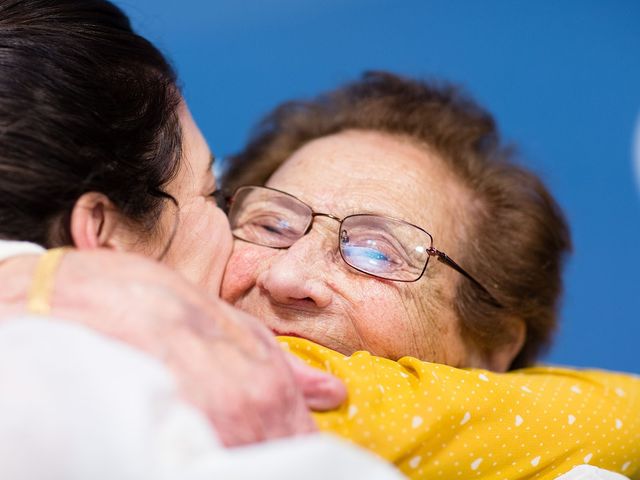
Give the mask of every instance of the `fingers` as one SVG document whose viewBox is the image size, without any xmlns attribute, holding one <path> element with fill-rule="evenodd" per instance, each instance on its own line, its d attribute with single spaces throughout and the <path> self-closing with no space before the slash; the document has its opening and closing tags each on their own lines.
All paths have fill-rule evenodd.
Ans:
<svg viewBox="0 0 640 480">
<path fill-rule="evenodd" d="M 291 368 L 295 379 L 304 396 L 308 408 L 315 411 L 325 411 L 337 408 L 347 399 L 347 391 L 345 386 L 342 381 L 332 375 L 311 367 L 287 352 L 285 357 Z"/>
<path fill-rule="evenodd" d="M 237 446 L 278 438 L 315 432 L 316 427 L 310 415 L 304 398 L 297 385 L 294 377 L 280 350 L 274 350 L 274 357 L 265 362 L 249 357 L 233 344 L 223 341 L 214 344 L 200 345 L 196 338 L 190 338 L 187 330 L 186 337 L 175 350 L 176 355 L 188 351 L 190 358 L 174 357 L 170 365 L 178 375 L 185 398 L 205 413 L 214 426 L 221 441 L 228 447 Z M 191 372 L 185 378 L 184 371 Z M 174 336 L 178 341 L 180 336 Z"/>
<path fill-rule="evenodd" d="M 315 411 L 325 411 L 337 408 L 347 399 L 347 391 L 342 381 L 334 376 L 311 367 L 298 358 L 287 352 L 283 352 L 278 346 L 273 334 L 267 329 L 255 318 L 224 303 L 220 306 L 235 322 L 235 328 L 240 328 L 242 334 L 237 337 L 237 345 L 242 345 L 246 352 L 262 362 L 274 363 L 268 359 L 274 356 L 283 358 L 293 374 L 295 384 L 302 394 L 308 408 Z M 226 329 L 230 331 L 234 329 L 230 324 Z"/>
</svg>

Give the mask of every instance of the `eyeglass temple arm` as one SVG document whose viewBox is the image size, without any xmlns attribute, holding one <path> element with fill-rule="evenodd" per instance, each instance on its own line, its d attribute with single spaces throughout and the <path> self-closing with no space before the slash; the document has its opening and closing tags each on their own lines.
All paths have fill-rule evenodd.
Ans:
<svg viewBox="0 0 640 480">
<path fill-rule="evenodd" d="M 504 307 L 483 285 L 468 273 L 453 260 L 447 255 L 443 252 L 432 247 L 428 250 L 429 256 L 435 256 L 437 260 L 455 270 L 464 276 L 472 282 L 490 297 L 494 304 L 499 307 Z"/>
</svg>

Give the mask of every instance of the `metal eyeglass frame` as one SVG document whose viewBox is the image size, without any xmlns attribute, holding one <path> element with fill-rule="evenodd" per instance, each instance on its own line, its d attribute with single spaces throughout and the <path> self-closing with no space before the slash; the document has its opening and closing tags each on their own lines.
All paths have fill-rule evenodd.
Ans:
<svg viewBox="0 0 640 480">
<path fill-rule="evenodd" d="M 393 279 L 377 275 L 363 270 L 351 264 L 344 256 L 341 247 L 339 251 L 342 259 L 349 267 L 366 275 L 385 280 L 409 283 L 416 282 L 423 276 L 431 257 L 436 257 L 441 262 L 464 276 L 485 293 L 497 307 L 503 307 L 493 294 L 445 253 L 433 247 L 433 238 L 431 234 L 421 227 L 407 221 L 384 215 L 360 213 L 351 215 L 341 218 L 328 213 L 317 212 L 310 206 L 292 194 L 274 188 L 257 185 L 244 185 L 236 188 L 232 195 L 227 195 L 221 190 L 216 190 L 213 194 L 219 206 L 228 214 L 238 192 L 247 189 L 260 189 L 273 191 L 291 198 L 307 208 L 311 213 L 308 223 L 304 232 L 298 239 L 309 233 L 316 217 L 324 217 L 339 222 L 340 226 L 338 233 L 338 243 L 340 247 L 343 220 L 358 216 L 368 216 L 387 219 L 414 227 L 427 235 L 430 240 L 430 247 L 424 250 L 428 255 L 423 268 L 419 276 L 413 280 Z M 266 245 L 239 237 L 234 234 L 234 238 L 253 244 L 276 249 L 288 249 L 291 245 L 281 247 Z"/>
</svg>

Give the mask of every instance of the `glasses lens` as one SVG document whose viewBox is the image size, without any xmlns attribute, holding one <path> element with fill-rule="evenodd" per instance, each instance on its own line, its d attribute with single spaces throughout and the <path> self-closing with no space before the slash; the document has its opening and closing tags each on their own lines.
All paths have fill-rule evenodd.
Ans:
<svg viewBox="0 0 640 480">
<path fill-rule="evenodd" d="M 232 232 L 235 237 L 249 242 L 269 247 L 284 248 L 291 246 L 294 242 L 303 236 L 312 218 L 312 213 L 309 207 L 296 198 L 284 193 L 264 187 L 240 187 L 234 195 L 229 212 L 229 220 Z"/>
<path fill-rule="evenodd" d="M 344 219 L 341 225 L 340 238 L 340 250 L 343 258 L 347 264 L 360 271 L 389 280 L 414 281 L 421 277 L 429 258 L 428 251 L 432 244 L 432 239 L 426 232 L 408 223 L 401 221 L 374 215 L 353 215 Z"/>
</svg>

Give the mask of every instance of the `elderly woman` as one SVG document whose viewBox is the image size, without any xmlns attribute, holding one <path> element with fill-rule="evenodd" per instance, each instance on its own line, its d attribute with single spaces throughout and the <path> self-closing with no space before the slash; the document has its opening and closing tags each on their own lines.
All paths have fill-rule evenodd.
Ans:
<svg viewBox="0 0 640 480">
<path fill-rule="evenodd" d="M 331 413 L 317 416 L 322 427 L 339 432 L 385 456 L 414 478 L 485 476 L 515 478 L 536 474 L 540 478 L 551 478 L 579 463 L 592 463 L 635 475 L 640 421 L 618 417 L 634 405 L 621 399 L 640 388 L 639 381 L 628 377 L 557 369 L 526 369 L 508 376 L 449 367 L 478 367 L 499 372 L 530 365 L 550 341 L 556 322 L 563 259 L 569 248 L 569 233 L 559 208 L 538 178 L 512 162 L 510 150 L 502 145 L 492 117 L 455 88 L 430 85 L 375 72 L 354 83 L 311 101 L 286 103 L 265 118 L 245 150 L 233 159 L 223 184 L 238 188 L 230 202 L 229 217 L 236 244 L 223 281 L 223 298 L 263 320 L 274 333 L 299 338 L 286 340 L 294 351 L 348 379 L 351 403 L 338 415 Z M 615 416 L 599 425 L 603 404 Z M 574 439 L 575 425 L 587 431 L 585 437 Z M 302 338 L 329 348 L 317 347 Z"/>
</svg>

